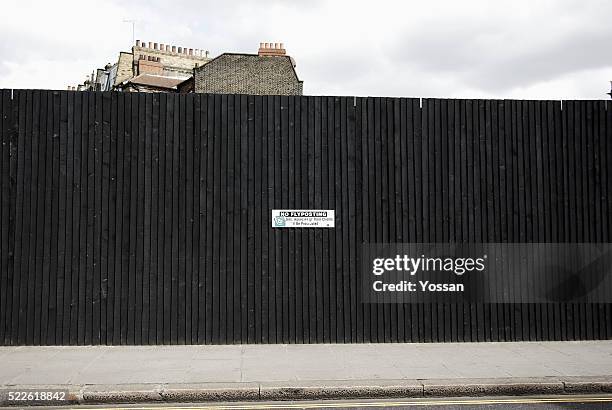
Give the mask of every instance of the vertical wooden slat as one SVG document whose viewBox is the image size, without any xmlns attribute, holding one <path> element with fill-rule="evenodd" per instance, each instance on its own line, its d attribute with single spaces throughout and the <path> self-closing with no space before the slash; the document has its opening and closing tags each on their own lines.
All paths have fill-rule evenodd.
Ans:
<svg viewBox="0 0 612 410">
<path fill-rule="evenodd" d="M 354 245 L 353 243 L 355 271 L 359 270 L 362 262 L 361 255 L 361 245 L 363 242 L 363 180 L 363 165 L 362 160 L 363 156 L 362 121 L 362 98 L 353 97 L 353 110 L 352 114 L 354 119 L 353 129 L 354 147 L 354 188 L 353 197 L 355 213 L 354 220 L 352 227 L 354 234 Z M 354 320 L 353 324 L 354 328 L 352 341 L 358 343 L 363 342 L 364 312 L 364 307 L 362 295 L 361 277 L 358 275 L 353 276 L 354 282 L 354 293 L 351 316 Z"/>
<path fill-rule="evenodd" d="M 283 266 L 282 260 L 283 252 L 282 242 L 284 234 L 276 230 L 273 234 L 274 242 L 273 246 L 274 252 L 273 263 L 272 264 L 274 273 L 272 299 L 271 303 L 274 307 L 274 311 L 271 316 L 274 326 L 272 330 L 272 337 L 275 343 L 282 343 L 283 333 L 283 293 L 284 289 Z M 282 207 L 283 189 L 283 178 L 281 166 L 282 153 L 281 132 L 281 96 L 273 96 L 273 113 L 272 132 L 269 134 L 273 142 L 272 158 L 273 192 L 274 199 L 269 209 Z M 286 140 L 286 135 L 282 138 Z"/>
<path fill-rule="evenodd" d="M 192 264 L 191 262 L 193 250 L 192 246 L 193 228 L 194 219 L 193 214 L 193 138 L 192 134 L 193 122 L 193 102 L 190 95 L 180 95 L 181 123 L 181 149 L 183 152 L 181 155 L 182 172 L 181 177 L 184 199 L 182 206 L 184 228 L 181 237 L 183 251 L 182 284 L 182 289 L 180 292 L 180 296 L 183 300 L 179 314 L 183 316 L 182 323 L 185 344 L 190 344 L 192 339 L 191 315 L 192 305 L 192 292 L 191 288 L 192 278 Z"/>
<path fill-rule="evenodd" d="M 247 343 L 256 343 L 255 337 L 256 319 L 255 307 L 257 298 L 257 289 L 255 283 L 255 275 L 254 271 L 255 263 L 255 258 L 254 251 L 256 238 L 254 221 L 256 217 L 255 211 L 255 161 L 254 157 L 255 153 L 255 143 L 254 139 L 255 131 L 255 97 L 251 96 L 246 97 L 242 97 L 245 108 L 245 119 L 246 123 L 243 123 L 243 128 L 244 136 L 243 149 L 241 157 L 241 167 L 243 174 L 243 180 L 246 184 L 243 192 L 245 196 L 243 203 L 248 208 L 242 212 L 247 221 L 245 228 L 246 230 L 246 257 L 243 261 L 242 269 L 246 274 L 246 290 L 247 294 L 245 299 L 246 313 L 243 317 L 245 318 L 246 322 L 242 329 L 245 331 L 244 341 Z"/>
<path fill-rule="evenodd" d="M 184 327 L 180 326 L 184 323 L 184 299 L 180 293 L 181 287 L 181 257 L 182 249 L 180 240 L 181 230 L 183 226 L 181 209 L 184 202 L 184 197 L 181 197 L 182 191 L 182 182 L 180 178 L 182 165 L 181 160 L 181 149 L 182 139 L 180 134 L 181 122 L 180 99 L 180 95 L 173 95 L 170 102 L 173 106 L 172 126 L 169 137 L 172 142 L 171 149 L 171 207 L 170 214 L 171 218 L 170 233 L 171 237 L 170 276 L 171 283 L 170 308 L 170 344 L 177 344 L 184 343 Z"/>
<path fill-rule="evenodd" d="M 129 156 L 125 159 L 129 167 L 127 175 L 129 175 L 129 182 L 127 193 L 129 196 L 129 211 L 126 220 L 129 230 L 127 235 L 128 255 L 127 262 L 128 260 L 128 290 L 126 300 L 126 315 L 127 321 L 126 344 L 136 344 L 136 328 L 138 323 L 136 317 L 137 304 L 136 271 L 137 217 L 138 207 L 137 186 L 139 126 L 139 115 L 140 97 L 137 93 L 130 96 L 130 134 L 128 139 L 129 143 Z"/>
<path fill-rule="evenodd" d="M 308 336 L 307 342 L 314 343 L 318 340 L 317 328 L 318 314 L 316 294 L 316 269 L 314 261 L 314 232 L 308 229 L 308 232 L 304 232 L 306 243 L 305 252 L 305 256 L 307 275 L 305 278 L 305 283 L 308 293 L 305 299 L 307 304 Z M 305 125 L 305 132 L 302 137 L 306 141 L 304 162 L 305 168 L 304 172 L 305 178 L 305 183 L 303 188 L 306 195 L 303 205 L 306 208 L 314 208 L 314 190 L 315 186 L 314 182 L 315 174 L 314 160 L 315 154 L 314 143 L 315 145 L 314 137 L 315 97 L 308 97 L 305 109 Z"/>
<path fill-rule="evenodd" d="M 206 317 L 205 312 L 206 306 L 205 295 L 205 271 L 206 251 L 205 247 L 206 233 L 206 167 L 207 141 L 206 98 L 202 94 L 195 97 L 195 112 L 194 139 L 197 149 L 197 155 L 194 155 L 194 163 L 196 166 L 196 174 L 194 177 L 194 190 L 195 200 L 197 204 L 198 223 L 194 230 L 197 229 L 197 233 L 193 232 L 197 239 L 197 251 L 196 255 L 197 276 L 193 279 L 197 279 L 197 315 L 197 334 L 195 339 L 195 343 L 200 344 L 204 343 L 206 335 Z M 163 105 L 160 105 L 160 119 L 162 119 Z M 161 139 L 160 141 L 160 150 L 161 150 Z M 162 152 L 160 151 L 160 161 Z"/>
<path fill-rule="evenodd" d="M 151 100 L 151 128 L 147 157 L 149 164 L 148 172 L 149 188 L 147 202 L 150 203 L 148 224 L 150 237 L 148 246 L 149 260 L 149 267 L 148 271 L 149 279 L 149 308 L 148 339 L 147 344 L 159 344 L 158 328 L 160 312 L 159 307 L 159 300 L 163 293 L 163 289 L 160 284 L 160 270 L 157 250 L 158 246 L 159 230 L 159 209 L 160 205 L 159 196 L 159 133 L 160 119 L 159 115 L 160 109 L 160 94 L 153 94 Z"/>
<path fill-rule="evenodd" d="M 6 329 L 7 300 L 10 295 L 8 287 L 9 244 L 8 240 L 10 192 L 11 186 L 9 175 L 10 157 L 9 152 L 10 148 L 9 131 L 9 116 L 11 99 L 9 90 L 2 89 L 0 92 L 0 192 L 2 196 L 0 199 L 0 343 L 6 344 L 8 333 Z"/>
<path fill-rule="evenodd" d="M 132 263 L 131 251 L 133 242 L 131 239 L 132 228 L 131 230 L 132 200 L 132 192 L 131 188 L 132 176 L 131 167 L 132 157 L 132 142 L 134 139 L 135 120 L 133 114 L 135 109 L 133 103 L 135 95 L 131 94 L 124 94 L 124 116 L 125 120 L 124 129 L 124 134 L 122 138 L 123 151 L 124 155 L 122 160 L 123 168 L 123 181 L 122 200 L 124 204 L 122 208 L 121 253 L 121 260 L 120 262 L 122 275 L 121 282 L 121 307 L 120 334 L 121 344 L 129 344 L 132 337 L 133 321 L 132 306 L 133 308 L 131 289 L 133 276 L 131 271 Z"/>
<path fill-rule="evenodd" d="M 262 212 L 264 220 L 267 218 L 265 209 L 262 211 L 262 181 L 263 157 L 262 153 L 263 101 L 263 97 L 258 96 L 256 97 L 250 97 L 252 101 L 252 114 L 254 119 L 250 136 L 253 138 L 249 148 L 249 158 L 252 164 L 250 171 L 253 181 L 253 191 L 252 195 L 254 206 L 252 230 L 253 230 L 253 237 L 251 246 L 254 250 L 252 256 L 254 263 L 254 268 L 252 272 L 253 282 L 253 329 L 251 332 L 253 343 L 261 343 L 263 339 L 262 328 L 263 320 L 263 271 L 262 250 L 263 233 L 260 228 L 262 221 Z"/>
<path fill-rule="evenodd" d="M 125 94 L 119 93 L 116 98 L 116 127 L 114 135 L 115 155 L 115 203 L 114 216 L 115 222 L 114 259 L 112 262 L 114 265 L 114 295 L 112 307 L 112 313 L 113 320 L 112 345 L 118 345 L 122 344 L 122 316 L 122 299 L 124 283 L 123 279 L 127 272 L 123 268 L 122 262 L 124 258 L 123 217 L 125 204 L 124 200 L 125 182 L 124 166 L 126 131 L 126 115 Z"/>
<path fill-rule="evenodd" d="M 412 130 L 414 137 L 413 149 L 411 151 L 414 162 L 413 168 L 415 193 L 414 206 L 416 216 L 415 219 L 415 228 L 411 234 L 411 242 L 423 242 L 423 230 L 424 222 L 423 209 L 424 205 L 423 196 L 423 163 L 425 160 L 422 155 L 423 135 L 423 114 L 421 106 L 422 100 L 417 103 L 416 100 L 412 106 L 412 117 L 413 121 Z M 411 330 L 413 335 L 412 342 L 419 342 L 423 341 L 423 328 L 420 324 L 422 320 L 423 307 L 417 304 L 412 311 Z"/>
<path fill-rule="evenodd" d="M 142 265 L 142 317 L 140 325 L 142 337 L 141 343 L 145 345 L 150 343 L 150 334 L 152 329 L 151 322 L 151 300 L 152 292 L 151 283 L 153 279 L 151 267 L 151 186 L 152 183 L 151 178 L 151 144 L 153 124 L 152 102 L 153 94 L 146 94 L 144 112 L 145 125 L 141 143 L 143 147 L 142 157 L 139 161 L 139 165 L 142 175 L 139 179 L 139 184 L 142 184 L 143 193 L 141 197 L 143 201 L 139 204 L 142 208 L 142 256 L 143 260 Z"/>
<path fill-rule="evenodd" d="M 218 343 L 227 343 L 228 309 L 227 278 L 228 274 L 226 254 L 227 250 L 227 202 L 227 161 L 228 146 L 227 139 L 227 125 L 228 95 L 223 95 L 215 98 L 215 102 L 219 104 L 219 108 L 215 107 L 215 149 L 217 162 L 215 168 L 216 172 L 215 179 L 216 183 L 215 190 L 215 201 L 217 206 L 216 219 L 214 223 L 215 231 L 215 238 L 218 243 L 215 254 L 216 258 L 216 267 L 215 269 L 216 285 L 214 290 L 219 298 L 216 304 L 218 311 L 218 323 L 216 327 L 217 337 Z M 219 222 L 224 221 L 223 226 Z"/>
<path fill-rule="evenodd" d="M 0 94 L 2 107 L 0 123 L 1 147 L 0 187 L 2 194 L 0 201 L 1 206 L 0 247 L 0 320 L 0 344 L 10 345 L 12 337 L 10 314 L 13 296 L 12 291 L 14 247 L 14 225 L 13 214 L 14 206 L 13 195 L 15 184 L 11 177 L 15 158 L 12 154 L 14 140 L 13 115 L 14 111 L 13 107 L 14 101 L 11 90 L 1 90 Z"/>
<path fill-rule="evenodd" d="M 102 98 L 103 103 L 102 108 L 103 112 L 102 121 L 100 155 L 101 153 L 101 190 L 100 222 L 101 226 L 100 235 L 100 310 L 100 344 L 108 344 L 108 300 L 110 283 L 109 270 L 110 228 L 109 221 L 110 214 L 109 210 L 111 206 L 110 193 L 110 178 L 111 126 L 111 93 L 103 93 Z"/>
<path fill-rule="evenodd" d="M 16 91 L 11 91 L 11 103 L 7 105 L 7 112 L 8 152 L 10 158 L 9 163 L 8 176 L 9 198 L 9 217 L 8 238 L 9 246 L 8 250 L 9 256 L 7 263 L 8 267 L 7 278 L 7 293 L 11 294 L 7 299 L 6 303 L 5 326 L 5 339 L 7 345 L 14 344 L 17 337 L 17 333 L 13 325 L 13 314 L 15 311 L 15 300 L 19 298 L 16 290 L 18 271 L 16 267 L 17 235 L 17 199 L 19 187 L 17 178 L 18 176 L 18 163 L 21 157 L 19 154 L 19 144 L 20 140 L 19 135 L 18 121 L 19 109 L 19 93 Z"/>
<path fill-rule="evenodd" d="M 190 128 L 190 134 L 193 141 L 193 181 L 192 192 L 193 200 L 192 209 L 193 217 L 192 240 L 192 279 L 190 287 L 191 293 L 192 310 L 189 313 L 191 317 L 191 344 L 198 344 L 200 333 L 199 325 L 201 308 L 200 303 L 200 285 L 201 281 L 200 270 L 200 242 L 202 222 L 202 210 L 200 201 L 201 197 L 201 176 L 200 172 L 201 154 L 202 105 L 200 95 L 192 95 L 188 104 L 188 109 L 193 109 L 193 127 Z M 157 188 L 154 182 L 153 189 L 153 199 Z M 156 143 L 154 138 L 154 153 Z"/>
<path fill-rule="evenodd" d="M 162 336 L 164 345 L 172 343 L 172 322 L 171 318 L 172 314 L 172 263 L 173 208 L 172 207 L 174 199 L 172 174 L 173 170 L 174 136 L 173 138 L 174 120 L 174 94 L 162 95 L 161 106 L 165 108 L 163 119 L 162 137 L 160 143 L 163 148 L 161 155 L 161 171 L 163 174 L 163 218 L 160 218 L 163 223 L 162 227 L 163 231 L 163 259 L 162 263 L 163 275 L 163 307 Z"/>
<path fill-rule="evenodd" d="M 80 203 L 79 218 L 79 260 L 78 269 L 79 273 L 78 288 L 78 305 L 77 344 L 81 345 L 86 343 L 86 326 L 88 307 L 87 303 L 88 285 L 88 219 L 89 213 L 88 190 L 89 175 L 88 171 L 89 135 L 89 107 L 90 99 L 88 94 L 81 94 L 81 122 L 79 142 L 80 146 L 80 180 L 79 199 Z M 47 135 L 47 153 L 49 149 L 50 140 Z M 48 213 L 48 207 L 45 210 L 45 220 Z M 49 113 L 52 108 L 48 105 L 47 112 Z M 45 224 L 45 236 L 47 233 L 47 227 Z M 42 330 L 41 332 L 41 340 L 43 340 Z M 46 274 L 43 268 L 43 277 Z M 44 311 L 41 320 L 44 320 Z M 49 155 L 46 160 L 49 161 Z M 49 194 L 46 191 L 45 196 Z"/>
<path fill-rule="evenodd" d="M 236 256 L 234 262 L 234 281 L 236 285 L 234 296 L 236 303 L 234 314 L 235 319 L 234 328 L 234 340 L 238 343 L 247 343 L 248 333 L 248 291 L 247 258 L 248 250 L 246 246 L 248 238 L 247 229 L 248 225 L 247 212 L 248 208 L 247 199 L 247 175 L 248 167 L 246 162 L 248 143 L 248 107 L 246 95 L 236 96 L 235 103 L 235 114 L 234 119 L 236 123 L 234 131 L 235 138 L 234 143 L 234 159 L 235 187 L 234 197 L 236 218 L 234 222 L 234 252 Z"/>
<path fill-rule="evenodd" d="M 334 175 L 335 156 L 334 97 L 324 97 L 315 101 L 318 111 L 315 121 L 316 132 L 320 141 L 320 183 L 321 207 L 327 209 L 335 208 L 335 188 L 337 181 Z M 336 247 L 337 243 L 335 237 L 339 233 L 326 230 L 322 232 L 322 270 L 321 275 L 324 281 L 323 286 L 323 295 L 324 307 L 323 316 L 327 318 L 323 327 L 323 342 L 328 343 L 331 338 L 337 337 L 338 311 L 337 299 L 339 295 L 336 291 L 341 292 L 338 282 L 341 278 L 335 266 L 336 262 Z"/>
<path fill-rule="evenodd" d="M 19 105 L 18 122 L 19 133 L 17 175 L 17 202 L 16 249 L 15 254 L 17 281 L 16 291 L 18 292 L 17 303 L 14 307 L 13 319 L 14 339 L 20 345 L 27 344 L 26 333 L 26 318 L 28 302 L 27 298 L 29 263 L 29 257 L 28 253 L 30 240 L 29 233 L 30 217 L 29 219 L 30 199 L 31 159 L 31 126 L 30 121 L 32 113 L 31 102 L 31 91 L 25 90 L 18 94 Z"/>
<path fill-rule="evenodd" d="M 296 144 L 295 95 L 281 98 L 281 101 L 286 110 L 283 116 L 281 124 L 281 137 L 283 141 L 284 156 L 282 161 L 285 191 L 282 204 L 283 208 L 296 209 L 296 194 L 297 190 L 296 167 Z M 297 268 L 296 257 L 297 250 L 296 243 L 296 234 L 295 230 L 291 230 L 284 244 L 283 262 L 286 267 L 287 292 L 284 296 L 285 308 L 287 309 L 284 316 L 284 343 L 297 343 L 298 338 L 297 333 L 297 322 L 299 319 L 299 309 L 297 300 L 299 289 L 299 284 L 296 272 Z M 286 139 L 282 137 L 286 135 Z"/>
<path fill-rule="evenodd" d="M 11 101 L 10 90 L 1 89 L 0 92 L 0 193 L 2 193 L 0 200 L 0 343 L 6 344 L 8 333 L 6 328 L 7 310 L 7 300 L 10 295 L 8 287 L 9 251 L 8 233 L 10 220 L 9 213 L 11 183 L 9 178 L 10 154 L 9 124 L 10 120 L 9 114 Z"/>
<path fill-rule="evenodd" d="M 66 254 L 65 259 L 65 275 L 63 289 L 63 305 L 62 344 L 70 344 L 71 338 L 72 317 L 74 303 L 73 294 L 73 280 L 77 273 L 73 266 L 76 258 L 74 246 L 75 240 L 74 235 L 75 223 L 74 216 L 75 212 L 73 200 L 74 196 L 74 184 L 75 175 L 74 158 L 75 122 L 74 124 L 75 112 L 75 92 L 67 92 L 66 143 L 66 184 L 65 195 L 66 207 L 65 218 L 66 228 L 65 235 L 66 241 L 65 250 Z"/>
</svg>

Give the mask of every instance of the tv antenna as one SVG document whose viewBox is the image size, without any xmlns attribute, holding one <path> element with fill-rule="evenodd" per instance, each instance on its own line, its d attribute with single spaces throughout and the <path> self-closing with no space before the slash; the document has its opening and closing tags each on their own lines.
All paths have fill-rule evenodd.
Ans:
<svg viewBox="0 0 612 410">
<path fill-rule="evenodd" d="M 132 19 L 124 19 L 123 22 L 126 23 L 131 23 L 132 27 L 132 43 L 130 44 L 134 45 L 135 41 L 135 28 L 136 20 Z"/>
</svg>

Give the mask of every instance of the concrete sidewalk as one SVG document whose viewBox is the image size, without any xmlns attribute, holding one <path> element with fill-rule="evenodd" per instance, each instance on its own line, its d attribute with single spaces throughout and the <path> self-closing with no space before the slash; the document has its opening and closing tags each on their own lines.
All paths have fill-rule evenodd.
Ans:
<svg viewBox="0 0 612 410">
<path fill-rule="evenodd" d="M 355 397 L 415 397 L 436 395 L 551 394 L 567 393 L 612 392 L 612 341 L 583 342 L 529 342 L 507 343 L 319 345 L 277 345 L 106 347 L 0 347 L 0 389 L 32 388 L 43 385 L 69 389 L 75 402 L 125 402 L 163 400 L 175 401 L 204 400 L 239 400 Z"/>
</svg>

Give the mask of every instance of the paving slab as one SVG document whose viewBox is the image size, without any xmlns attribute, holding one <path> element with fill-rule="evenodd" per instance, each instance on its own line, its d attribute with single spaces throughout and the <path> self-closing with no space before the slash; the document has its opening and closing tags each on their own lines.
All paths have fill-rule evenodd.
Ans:
<svg viewBox="0 0 612 410">
<path fill-rule="evenodd" d="M 208 400 L 236 397 L 262 397 L 311 397 L 317 392 L 323 397 L 350 395 L 356 397 L 403 394 L 412 397 L 415 380 L 421 387 L 421 395 L 548 394 L 612 393 L 612 341 L 587 342 L 538 342 L 492 343 L 315 345 L 156 346 L 124 346 L 0 347 L 0 389 L 53 385 L 71 389 L 78 400 L 102 400 L 119 402 L 129 397 L 138 402 L 195 397 Z"/>
</svg>

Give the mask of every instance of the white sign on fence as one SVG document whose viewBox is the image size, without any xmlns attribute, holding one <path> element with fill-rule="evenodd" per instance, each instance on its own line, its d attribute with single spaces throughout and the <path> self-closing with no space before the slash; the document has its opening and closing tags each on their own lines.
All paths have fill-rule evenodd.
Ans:
<svg viewBox="0 0 612 410">
<path fill-rule="evenodd" d="M 272 228 L 333 228 L 335 225 L 335 215 L 334 210 L 272 210 Z"/>
</svg>

